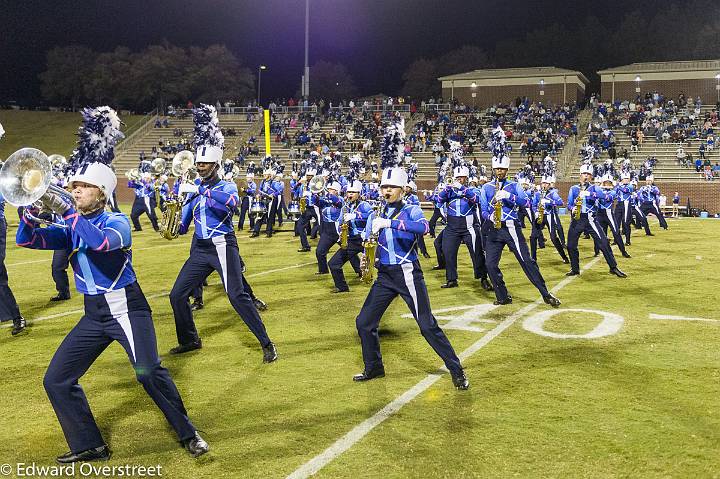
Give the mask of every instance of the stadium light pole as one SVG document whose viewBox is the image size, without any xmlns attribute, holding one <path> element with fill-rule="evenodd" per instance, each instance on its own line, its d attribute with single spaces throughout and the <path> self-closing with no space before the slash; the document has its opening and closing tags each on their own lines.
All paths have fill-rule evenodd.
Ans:
<svg viewBox="0 0 720 479">
<path fill-rule="evenodd" d="M 473 100 L 473 109 L 475 109 L 476 103 L 476 91 L 477 83 L 472 81 L 471 86 L 472 91 L 471 95 Z"/>
<path fill-rule="evenodd" d="M 258 107 L 260 107 L 261 93 L 260 94 L 261 80 L 261 74 L 263 70 L 264 70 L 268 68 L 264 65 L 260 65 L 258 68 L 258 77 L 257 98 L 257 103 Z"/>
<path fill-rule="evenodd" d="M 544 83 L 545 85 L 544 79 L 541 79 L 540 82 L 540 96 L 544 96 L 545 93 L 544 88 Z"/>
<path fill-rule="evenodd" d="M 717 98 L 717 102 L 720 103 L 720 74 L 717 74 L 715 77 L 717 82 L 716 85 Z"/>
<path fill-rule="evenodd" d="M 636 76 L 635 78 L 636 86 L 635 92 L 638 94 L 640 94 L 641 90 L 640 89 L 640 83 L 641 79 L 640 76 Z"/>
<path fill-rule="evenodd" d="M 310 4 L 310 0 L 306 0 L 305 17 L 305 39 L 304 62 L 304 69 L 302 94 L 303 98 L 307 100 L 309 96 L 309 83 L 310 85 L 309 76 L 310 71 L 309 66 L 309 26 Z"/>
</svg>

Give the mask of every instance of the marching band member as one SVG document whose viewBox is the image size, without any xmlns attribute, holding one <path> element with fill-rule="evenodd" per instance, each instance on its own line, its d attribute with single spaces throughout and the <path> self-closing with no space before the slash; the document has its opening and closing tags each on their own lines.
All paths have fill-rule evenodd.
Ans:
<svg viewBox="0 0 720 479">
<path fill-rule="evenodd" d="M 257 186 L 254 180 L 254 168 L 252 172 L 249 166 L 246 175 L 246 180 L 247 186 L 244 194 L 241 199 L 241 203 L 238 226 L 238 230 L 243 230 L 244 228 L 246 214 L 249 218 L 249 226 L 251 230 L 253 230 L 255 221 L 254 215 L 248 215 L 248 211 L 250 207 L 250 203 L 256 194 Z"/>
<path fill-rule="evenodd" d="M 618 228 L 612 208 L 615 202 L 617 195 L 613 178 L 610 174 L 606 174 L 601 180 L 602 188 L 607 194 L 598 198 L 598 223 L 606 236 L 609 228 L 613 236 L 615 243 L 618 247 L 623 257 L 628 258 L 632 257 L 626 251 L 623 239 Z M 599 250 L 597 242 L 595 245 L 597 255 Z"/>
<path fill-rule="evenodd" d="M 335 286 L 331 292 L 338 293 L 350 291 L 342 269 L 346 262 L 350 261 L 353 268 L 356 272 L 360 272 L 358 255 L 363 252 L 363 247 L 361 235 L 365 228 L 367 220 L 372 209 L 369 203 L 360 199 L 360 193 L 362 189 L 362 183 L 358 180 L 354 180 L 347 186 L 346 199 L 342 209 L 342 221 L 348 225 L 348 232 L 347 247 L 341 248 L 333 255 L 328 264 Z"/>
<path fill-rule="evenodd" d="M 294 193 L 299 201 L 305 201 L 305 208 L 298 221 L 298 230 L 300 238 L 301 247 L 297 252 L 308 252 L 312 250 L 306 236 L 310 233 L 312 220 L 318 221 L 317 211 L 315 206 L 316 196 L 312 194 L 308 186 L 311 179 L 316 175 L 317 171 L 314 166 L 306 166 L 305 174 L 298 182 Z"/>
<path fill-rule="evenodd" d="M 518 205 L 527 205 L 527 197 L 523 189 L 516 183 L 507 179 L 507 173 L 511 162 L 507 154 L 504 130 L 499 126 L 493 130 L 491 143 L 493 153 L 492 166 L 496 176 L 496 182 L 491 181 L 485 184 L 480 192 L 481 210 L 484 219 L 492 224 L 487 230 L 487 237 L 485 241 L 486 265 L 496 296 L 495 305 L 503 305 L 512 303 L 512 297 L 508 293 L 499 265 L 503 248 L 507 245 L 518 261 L 527 277 L 540 293 L 545 303 L 557 308 L 562 303 L 549 292 L 537 264 L 532 258 L 518 221 Z"/>
<path fill-rule="evenodd" d="M 403 202 L 403 189 L 407 181 L 407 174 L 404 168 L 397 166 L 401 160 L 404 126 L 402 121 L 388 126 L 382 148 L 383 168 L 381 187 L 385 205 L 381 212 L 370 214 L 365 231 L 366 238 L 372 235 L 377 236 L 378 248 L 377 266 L 378 274 L 356 319 L 356 325 L 361 342 L 364 370 L 353 377 L 353 381 L 365 381 L 384 376 L 385 372 L 380 349 L 378 329 L 381 318 L 392 301 L 399 295 L 407 304 L 418 324 L 422 335 L 442 360 L 450 372 L 454 386 L 462 390 L 469 389 L 469 383 L 462 366 L 451 344 L 433 316 L 426 286 L 417 253 L 417 234 L 427 234 L 429 226 L 420 208 Z M 364 255 L 360 263 L 365 261 Z"/>
<path fill-rule="evenodd" d="M 258 237 L 262 225 L 266 223 L 266 237 L 272 237 L 273 231 L 273 220 L 276 214 L 277 208 L 277 198 L 279 194 L 276 188 L 278 187 L 277 183 L 273 181 L 274 171 L 271 169 L 267 169 L 263 172 L 264 177 L 257 190 L 256 198 L 265 202 L 267 207 L 265 213 L 260 217 L 255 219 L 255 223 L 253 228 L 253 232 L 250 237 Z"/>
<path fill-rule="evenodd" d="M 13 320 L 13 327 L 10 333 L 14 336 L 26 331 L 26 321 L 20 312 L 19 308 L 13 293 L 9 286 L 7 269 L 5 265 L 6 247 L 7 222 L 5 216 L 5 200 L 1 192 L 0 195 L 0 322 Z M 0 138 L 6 133 L 0 123 Z"/>
<path fill-rule="evenodd" d="M 56 458 L 59 463 L 110 459 L 111 453 L 98 428 L 82 388 L 78 382 L 102 352 L 115 340 L 121 344 L 134 368 L 137 379 L 165 416 L 186 449 L 195 457 L 205 453 L 210 449 L 189 419 L 181 397 L 167 370 L 161 366 L 150 308 L 137 280 L 132 265 L 130 225 L 125 215 L 105 212 L 105 206 L 117 184 L 116 176 L 106 164 L 113 159 L 113 146 L 121 136 L 117 114 L 108 107 L 83 109 L 84 127 L 80 132 L 79 147 L 74 159 L 79 168 L 70 181 L 74 205 L 58 194 L 47 192 L 42 198 L 43 204 L 57 214 L 62 215 L 69 228 L 53 226 L 43 228 L 22 216 L 17 233 L 17 245 L 37 249 L 66 249 L 70 254 L 78 291 L 85 295 L 85 312 L 79 322 L 67 335 L 53 357 L 44 378 L 44 385 L 71 451 Z"/>
<path fill-rule="evenodd" d="M 595 185 L 589 184 L 593 177 L 593 169 L 591 164 L 582 164 L 580 171 L 580 183 L 571 187 L 568 197 L 568 206 L 571 210 L 572 218 L 568 233 L 567 244 L 571 267 L 571 271 L 567 273 L 567 276 L 580 275 L 578 241 L 581 234 L 588 231 L 604 256 L 611 273 L 621 278 L 628 276 L 619 269 L 615 258 L 606 236 L 600 227 L 597 218 L 597 199 L 609 197 L 609 193 Z"/>
<path fill-rule="evenodd" d="M 276 195 L 274 200 L 275 202 L 275 215 L 269 219 L 274 224 L 277 219 L 278 227 L 282 227 L 283 221 L 283 210 L 287 217 L 287 207 L 283 198 L 285 185 L 284 184 L 282 171 L 277 171 L 275 175 L 275 181 L 273 181 L 273 185 Z"/>
<path fill-rule="evenodd" d="M 320 229 L 320 239 L 316 248 L 316 256 L 318 264 L 318 271 L 316 275 L 328 274 L 329 270 L 327 260 L 327 254 L 334 244 L 338 242 L 339 238 L 338 231 L 338 222 L 342 213 L 343 199 L 338 195 L 341 187 L 337 181 L 329 180 L 330 181 L 326 188 L 326 195 L 316 195 L 315 204 L 321 209 L 320 220 L 321 224 Z"/>
<path fill-rule="evenodd" d="M 452 288 L 458 286 L 457 260 L 458 250 L 461 243 L 466 243 L 472 261 L 475 279 L 480 279 L 482 287 L 486 290 L 492 290 L 492 286 L 488 280 L 484 253 L 481 246 L 479 225 L 476 220 L 475 209 L 479 199 L 476 188 L 467 188 L 469 168 L 465 166 L 461 154 L 462 146 L 457 142 L 452 141 L 450 146 L 456 165 L 453 170 L 455 184 L 447 185 L 439 195 L 439 203 L 447 206 L 447 225 L 443 232 L 442 247 L 445 260 L 446 283 L 440 288 Z"/>
<path fill-rule="evenodd" d="M 186 234 L 192 221 L 195 226 L 189 257 L 181 269 L 170 294 L 170 301 L 174 314 L 179 345 L 171 350 L 174 355 L 202 348 L 202 344 L 194 323 L 188 299 L 193 289 L 200 285 L 212 269 L 218 272 L 232 306 L 261 344 L 264 355 L 263 361 L 267 363 L 277 360 L 277 351 L 267 334 L 265 327 L 242 279 L 242 265 L 232 222 L 232 217 L 239 200 L 236 184 L 219 179 L 218 172 L 222 155 L 223 138 L 218 124 L 215 107 L 201 104 L 194 112 L 195 121 L 196 167 L 201 179 L 200 185 L 184 183 L 179 187 L 179 193 L 192 195 L 183 207 L 180 234 Z"/>
<path fill-rule="evenodd" d="M 150 180 L 150 172 L 142 173 L 141 180 L 128 180 L 128 187 L 135 190 L 135 197 L 131 212 L 131 218 L 133 225 L 135 231 L 143 231 L 138 217 L 144 213 L 147 214 L 155 231 L 159 231 L 157 219 L 154 211 L 151 207 L 149 195 L 154 194 Z"/>
<path fill-rule="evenodd" d="M 615 223 L 625 237 L 625 245 L 631 245 L 631 230 L 630 226 L 631 212 L 631 207 L 630 202 L 634 187 L 630 184 L 631 174 L 628 172 L 621 172 L 621 182 L 617 184 L 616 191 L 617 203 L 615 209 Z"/>
<path fill-rule="evenodd" d="M 648 215 L 652 214 L 656 216 L 662 229 L 668 229 L 668 225 L 664 216 L 658 207 L 659 203 L 660 191 L 658 187 L 654 185 L 654 179 L 653 175 L 648 175 L 646 178 L 646 184 L 640 188 L 638 194 L 639 203 L 639 208 L 644 217 L 643 227 L 644 227 L 646 235 L 653 236 L 649 227 Z"/>
<path fill-rule="evenodd" d="M 426 201 L 430 201 L 433 205 L 433 213 L 429 221 L 430 232 L 429 233 L 430 237 L 435 238 L 435 231 L 436 225 L 439 219 L 443 218 L 441 211 L 441 206 L 438 201 L 439 199 L 439 194 L 445 187 L 444 183 L 439 183 L 433 191 L 425 191 L 425 197 Z"/>
<path fill-rule="evenodd" d="M 541 230 L 547 227 L 551 241 L 565 264 L 569 264 L 569 260 L 558 235 L 558 228 L 559 218 L 556 213 L 557 208 L 565 204 L 555 189 L 549 187 L 556 180 L 551 176 L 543 176 L 541 180 L 541 190 L 534 193 L 532 201 L 532 209 L 534 213 L 533 226 L 533 232 L 531 235 L 531 255 L 533 260 L 537 261 L 536 252 L 539 235 L 535 235 L 535 229 Z M 538 214 L 542 204 L 543 215 Z"/>
</svg>

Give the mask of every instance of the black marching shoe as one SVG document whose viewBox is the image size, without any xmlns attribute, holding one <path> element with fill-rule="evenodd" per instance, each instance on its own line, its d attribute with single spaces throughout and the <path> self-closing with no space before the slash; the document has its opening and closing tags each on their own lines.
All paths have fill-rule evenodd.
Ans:
<svg viewBox="0 0 720 479">
<path fill-rule="evenodd" d="M 252 299 L 255 306 L 258 311 L 263 311 L 267 310 L 267 306 L 265 302 L 259 299 L 260 298 L 253 297 Z"/>
<path fill-rule="evenodd" d="M 208 452 L 209 450 L 209 446 L 205 440 L 201 437 L 196 430 L 195 436 L 189 439 L 182 441 L 183 447 L 194 457 L 198 457 Z"/>
<path fill-rule="evenodd" d="M 171 354 L 180 354 L 203 348 L 202 347 L 202 342 L 199 338 L 197 341 L 179 345 L 169 350 Z"/>
<path fill-rule="evenodd" d="M 300 252 L 310 252 L 311 250 L 311 248 L 309 247 L 305 248 L 301 248 L 296 251 Z"/>
<path fill-rule="evenodd" d="M 493 291 L 494 289 L 488 278 L 481 278 L 480 283 L 482 287 L 485 291 Z"/>
<path fill-rule="evenodd" d="M 259 233 L 255 232 L 253 232 L 250 236 L 250 238 L 254 238 L 259 236 Z"/>
<path fill-rule="evenodd" d="M 469 381 L 467 378 L 463 369 L 462 368 L 459 372 L 455 374 L 451 372 L 452 381 L 455 387 L 459 390 L 465 390 L 469 389 L 470 385 Z"/>
<path fill-rule="evenodd" d="M 625 258 L 631 258 L 631 255 L 629 253 L 625 252 L 621 254 L 623 255 L 622 256 Z"/>
<path fill-rule="evenodd" d="M 345 289 L 333 288 L 331 291 L 331 293 L 335 294 L 340 293 L 344 293 L 349 292 L 349 289 Z"/>
<path fill-rule="evenodd" d="M 277 350 L 274 344 L 271 342 L 267 345 L 262 347 L 263 355 L 263 363 L 270 363 L 275 361 L 278 359 L 278 355 Z"/>
<path fill-rule="evenodd" d="M 646 236 L 654 236 L 654 233 L 646 233 Z"/>
<path fill-rule="evenodd" d="M 13 327 L 11 331 L 11 335 L 14 336 L 18 335 L 24 332 L 27 333 L 26 326 L 26 320 L 22 316 L 13 319 Z"/>
<path fill-rule="evenodd" d="M 316 275 L 324 275 L 329 274 L 329 271 L 325 272 L 321 272 L 319 271 L 314 274 Z"/>
<path fill-rule="evenodd" d="M 54 302 L 61 301 L 69 300 L 70 299 L 70 295 L 68 292 L 67 294 L 63 293 L 58 293 L 58 294 L 50 299 L 50 301 Z"/>
<path fill-rule="evenodd" d="M 191 305 L 191 311 L 196 311 L 204 308 L 204 302 L 201 300 L 195 300 Z"/>
<path fill-rule="evenodd" d="M 616 267 L 611 269 L 610 268 L 610 273 L 615 275 L 619 277 L 620 278 L 625 278 L 628 276 L 618 268 Z"/>
<path fill-rule="evenodd" d="M 268 232 L 267 234 L 266 232 L 266 237 L 271 238 L 273 235 L 273 233 Z"/>
<path fill-rule="evenodd" d="M 357 374 L 353 376 L 353 381 L 358 382 L 362 382 L 374 379 L 375 378 L 380 378 L 385 376 L 384 366 L 378 366 L 369 371 L 365 370 L 361 373 Z"/>
<path fill-rule="evenodd" d="M 580 275 L 580 272 L 576 270 L 572 270 L 567 273 L 566 272 L 566 276 L 573 276 Z"/>
<path fill-rule="evenodd" d="M 560 300 L 553 295 L 549 293 L 548 294 L 548 295 L 543 297 L 543 299 L 545 303 L 550 305 L 555 308 L 559 307 L 561 303 Z"/>
<path fill-rule="evenodd" d="M 509 296 L 508 297 L 502 300 L 500 300 L 496 299 L 493 303 L 495 305 L 504 305 L 511 304 L 512 302 L 512 298 L 513 297 Z"/>
<path fill-rule="evenodd" d="M 61 464 L 65 464 L 77 462 L 104 461 L 109 460 L 111 456 L 111 451 L 107 445 L 103 445 L 103 446 L 75 453 L 71 451 L 57 457 L 56 461 Z"/>
<path fill-rule="evenodd" d="M 441 288 L 445 289 L 449 288 L 453 288 L 458 287 L 458 283 L 457 280 L 451 280 L 441 285 Z"/>
<path fill-rule="evenodd" d="M 436 265 L 431 268 L 433 270 L 445 270 L 445 268 L 444 266 Z"/>
<path fill-rule="evenodd" d="M 567 258 L 563 258 L 563 263 L 565 264 L 569 264 L 569 260 Z"/>
</svg>

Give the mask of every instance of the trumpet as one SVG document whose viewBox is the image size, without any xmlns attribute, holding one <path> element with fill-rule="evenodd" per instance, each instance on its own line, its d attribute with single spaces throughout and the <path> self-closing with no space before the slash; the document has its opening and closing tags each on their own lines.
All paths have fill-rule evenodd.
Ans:
<svg viewBox="0 0 720 479">
<path fill-rule="evenodd" d="M 63 188 L 52 184 L 52 165 L 46 154 L 36 148 L 22 148 L 11 155 L 4 163 L 0 171 L 0 193 L 9 204 L 18 207 L 24 207 L 23 213 L 25 217 L 32 221 L 64 228 L 69 227 L 63 223 L 58 223 L 40 218 L 32 214 L 28 209 L 36 208 L 42 211 L 44 207 L 41 199 L 47 192 L 60 196 L 69 204 L 75 206 L 75 201 L 71 194 Z"/>
</svg>

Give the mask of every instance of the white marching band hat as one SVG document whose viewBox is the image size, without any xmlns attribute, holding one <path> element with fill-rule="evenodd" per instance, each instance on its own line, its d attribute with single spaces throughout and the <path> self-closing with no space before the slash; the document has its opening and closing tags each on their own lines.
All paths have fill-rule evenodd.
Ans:
<svg viewBox="0 0 720 479">
<path fill-rule="evenodd" d="M 498 168 L 505 169 L 509 169 L 510 165 L 510 160 L 508 155 L 507 154 L 503 154 L 500 158 L 493 156 L 492 161 L 492 168 L 494 169 Z"/>
<path fill-rule="evenodd" d="M 333 189 L 340 193 L 341 189 L 341 186 L 339 182 L 335 181 L 331 182 L 326 186 L 327 191 L 328 190 Z"/>
<path fill-rule="evenodd" d="M 380 186 L 391 186 L 400 187 L 404 188 L 407 184 L 408 178 L 405 168 L 401 167 L 391 167 L 383 170 L 382 174 L 382 178 Z"/>
<path fill-rule="evenodd" d="M 347 185 L 346 191 L 349 192 L 360 193 L 362 190 L 362 182 L 359 180 L 353 180 L 352 182 Z"/>
<path fill-rule="evenodd" d="M 466 166 L 458 166 L 453 169 L 453 176 L 454 178 L 463 177 L 468 177 L 469 175 L 469 168 Z"/>
<path fill-rule="evenodd" d="M 543 176 L 541 180 L 541 183 L 546 183 L 550 184 L 555 182 L 555 176 Z"/>
<path fill-rule="evenodd" d="M 580 172 L 581 174 L 586 173 L 594 176 L 593 167 L 591 164 L 582 164 L 580 167 Z"/>
</svg>

